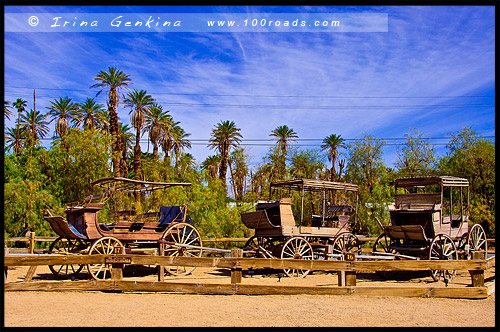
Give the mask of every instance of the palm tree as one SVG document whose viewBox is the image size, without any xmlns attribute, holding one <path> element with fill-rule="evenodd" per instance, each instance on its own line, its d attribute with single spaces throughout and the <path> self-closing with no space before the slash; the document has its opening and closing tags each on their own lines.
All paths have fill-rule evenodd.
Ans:
<svg viewBox="0 0 500 332">
<path fill-rule="evenodd" d="M 10 108 L 11 108 L 10 102 L 4 100 L 4 116 L 6 116 L 10 121 L 10 116 L 13 115 L 13 114 Z"/>
<path fill-rule="evenodd" d="M 293 138 L 298 138 L 297 133 L 286 125 L 282 125 L 274 129 L 269 136 L 272 136 L 277 138 L 276 144 L 280 147 L 281 151 L 280 165 L 279 167 L 280 173 L 286 180 L 286 161 L 287 149 L 290 142 L 297 141 Z"/>
<path fill-rule="evenodd" d="M 105 115 L 104 106 L 95 102 L 94 98 L 86 98 L 84 102 L 78 105 L 77 109 L 73 112 L 74 116 L 72 119 L 73 126 L 78 126 L 83 125 L 83 130 L 89 130 L 102 128 L 105 126 L 104 119 L 103 115 Z"/>
<path fill-rule="evenodd" d="M 179 172 L 179 181 L 184 182 L 186 181 L 186 178 L 189 171 L 193 170 L 196 166 L 196 164 L 193 155 L 189 153 L 181 153 L 179 160 L 180 171 Z"/>
<path fill-rule="evenodd" d="M 332 162 L 332 167 L 330 171 L 330 181 L 335 181 L 336 176 L 335 167 L 335 163 L 338 156 L 338 148 L 342 147 L 346 149 L 345 140 L 340 135 L 332 134 L 323 139 L 321 147 L 321 151 L 328 151 L 328 160 Z"/>
<path fill-rule="evenodd" d="M 217 177 L 217 171 L 219 167 L 220 161 L 220 156 L 218 155 L 213 155 L 209 156 L 202 162 L 201 167 L 203 170 L 207 170 L 211 178 L 214 179 Z"/>
<path fill-rule="evenodd" d="M 130 91 L 124 100 L 125 107 L 130 107 L 131 123 L 136 131 L 136 140 L 134 150 L 134 156 L 133 169 L 136 179 L 140 179 L 140 175 L 141 161 L 140 162 L 141 155 L 140 138 L 142 134 L 145 123 L 145 111 L 148 107 L 154 103 L 154 99 L 149 95 L 147 94 L 146 90 L 133 90 L 131 93 Z"/>
<path fill-rule="evenodd" d="M 178 164 L 180 156 L 184 149 L 188 148 L 190 149 L 191 148 L 191 144 L 189 140 L 186 138 L 191 135 L 190 134 L 185 132 L 185 130 L 176 124 L 173 129 L 173 133 L 172 137 L 173 137 L 172 147 L 175 154 L 175 167 L 179 172 L 178 165 Z"/>
<path fill-rule="evenodd" d="M 231 147 L 236 147 L 240 144 L 242 136 L 240 132 L 241 129 L 236 127 L 235 122 L 227 120 L 219 122 L 212 131 L 208 146 L 211 149 L 216 149 L 219 153 L 221 157 L 221 160 L 219 168 L 219 177 L 223 182 L 225 186 L 226 183 L 226 176 L 228 160 Z"/>
<path fill-rule="evenodd" d="M 149 134 L 149 138 L 153 145 L 153 159 L 157 161 L 158 149 L 158 144 L 165 132 L 170 132 L 170 128 L 173 124 L 173 120 L 168 111 L 163 111 L 163 107 L 158 104 L 153 104 L 146 109 L 146 120 L 145 129 Z"/>
<path fill-rule="evenodd" d="M 132 145 L 134 141 L 134 134 L 130 132 L 131 128 L 127 125 L 122 125 L 124 124 L 119 123 L 119 142 L 121 151 L 120 166 L 120 171 L 122 175 L 126 177 L 128 173 L 128 168 L 127 164 L 128 156 L 128 150 Z"/>
<path fill-rule="evenodd" d="M 229 164 L 231 174 L 232 184 L 234 191 L 234 197 L 237 202 L 242 202 L 245 185 L 245 180 L 248 173 L 247 156 L 245 152 L 244 148 L 237 148 L 232 151 L 230 155 L 230 159 Z"/>
<path fill-rule="evenodd" d="M 65 136 L 68 132 L 69 124 L 68 118 L 73 119 L 74 116 L 73 111 L 77 110 L 78 104 L 72 102 L 72 99 L 67 97 L 60 97 L 58 100 L 52 101 L 49 107 L 46 107 L 50 110 L 48 116 L 52 118 L 49 123 L 56 120 L 55 133 L 61 138 Z"/>
<path fill-rule="evenodd" d="M 123 72 L 114 67 L 109 67 L 107 72 L 101 70 L 94 79 L 97 83 L 91 86 L 91 88 L 100 88 L 107 89 L 109 93 L 107 97 L 107 101 L 109 122 L 109 131 L 114 138 L 112 146 L 112 152 L 113 172 L 114 176 L 120 176 L 118 152 L 120 152 L 120 148 L 118 140 L 118 115 L 117 110 L 119 102 L 119 91 L 122 87 L 127 89 L 128 85 L 132 83 L 129 78 L 129 75 L 124 74 Z M 102 92 L 104 90 L 100 90 L 98 94 Z"/>
<path fill-rule="evenodd" d="M 8 128 L 6 133 L 5 134 L 5 143 L 8 145 L 5 147 L 5 151 L 12 149 L 15 154 L 19 155 L 22 150 L 23 146 L 23 141 L 25 138 L 25 134 L 24 130 L 18 130 L 14 128 Z"/>
<path fill-rule="evenodd" d="M 44 115 L 39 111 L 30 110 L 25 116 L 24 113 L 21 117 L 21 128 L 25 133 L 28 146 L 35 146 L 39 140 L 43 138 L 48 134 L 49 130 L 48 126 L 49 122 L 45 121 L 47 114 Z"/>
<path fill-rule="evenodd" d="M 181 123 L 179 122 L 175 122 L 171 116 L 167 120 L 168 125 L 163 128 L 163 133 L 161 137 L 160 138 L 159 142 L 165 155 L 164 160 L 167 164 L 170 164 L 170 153 L 173 149 L 174 143 L 175 127 L 179 125 Z"/>
<path fill-rule="evenodd" d="M 20 128 L 20 124 L 21 114 L 22 113 L 24 112 L 28 102 L 20 98 L 19 98 L 14 102 L 13 101 L 12 106 L 16 108 L 18 112 L 17 126 L 16 129 L 18 132 L 16 135 L 19 137 L 20 137 L 20 133 L 19 133 Z"/>
</svg>

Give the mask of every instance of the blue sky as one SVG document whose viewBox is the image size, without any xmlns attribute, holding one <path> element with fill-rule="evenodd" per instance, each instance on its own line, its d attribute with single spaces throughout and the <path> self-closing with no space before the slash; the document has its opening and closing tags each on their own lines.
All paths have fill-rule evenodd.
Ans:
<svg viewBox="0 0 500 332">
<path fill-rule="evenodd" d="M 169 7 L 8 7 L 5 7 L 6 19 L 10 13 L 50 13 L 56 15 L 67 13 L 120 13 L 137 14 L 141 17 L 163 13 L 248 13 L 257 17 L 266 13 L 292 13 L 301 20 L 308 13 L 373 13 L 388 14 L 387 32 L 124 32 L 9 32 L 6 25 L 4 56 L 5 60 L 5 99 L 11 102 L 20 97 L 28 101 L 28 108 L 33 108 L 33 89 L 36 88 L 36 109 L 46 112 L 49 102 L 66 95 L 78 103 L 97 94 L 98 90 L 90 88 L 97 73 L 112 66 L 128 74 L 133 82 L 131 89 L 145 89 L 162 104 L 190 135 L 194 147 L 190 150 L 199 164 L 214 152 L 205 146 L 212 128 L 220 121 L 233 120 L 240 129 L 252 164 L 259 163 L 271 145 L 269 134 L 276 127 L 285 124 L 294 129 L 302 140 L 294 144 L 303 148 L 319 147 L 323 138 L 334 133 L 349 140 L 360 138 L 366 133 L 380 138 L 402 138 L 414 126 L 425 136 L 433 138 L 438 158 L 444 154 L 448 136 L 469 125 L 475 132 L 494 141 L 495 129 L 495 48 L 494 6 L 453 6 L 325 7 Z M 385 148 L 384 157 L 387 165 L 391 167 L 396 159 L 397 146 L 390 145 Z M 119 107 L 119 116 L 122 123 L 129 123 L 129 109 Z M 95 99 L 105 104 L 105 97 L 101 95 Z M 145 141 L 141 149 L 148 148 Z M 404 141 L 387 140 L 391 143 Z"/>
</svg>

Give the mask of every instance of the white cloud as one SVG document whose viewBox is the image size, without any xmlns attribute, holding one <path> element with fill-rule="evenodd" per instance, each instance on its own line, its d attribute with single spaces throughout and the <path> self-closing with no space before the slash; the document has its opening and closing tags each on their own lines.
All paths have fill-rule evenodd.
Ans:
<svg viewBox="0 0 500 332">
<path fill-rule="evenodd" d="M 364 132 L 383 137 L 401 137 L 416 122 L 423 131 L 434 133 L 457 131 L 468 123 L 492 130 L 494 109 L 481 109 L 465 118 L 451 118 L 454 113 L 449 110 L 408 109 L 395 106 L 458 103 L 474 103 L 470 100 L 435 98 L 419 99 L 410 97 L 471 95 L 494 88 L 494 12 L 488 7 L 382 7 L 375 10 L 389 13 L 389 33 L 207 33 L 163 34 L 149 33 L 125 34 L 7 34 L 5 38 L 6 86 L 88 89 L 96 72 L 115 66 L 131 76 L 134 83 L 130 88 L 145 89 L 160 101 L 195 139 L 208 138 L 214 125 L 221 120 L 234 120 L 246 138 L 268 138 L 269 133 L 279 125 L 286 124 L 297 132 L 301 138 L 322 138 L 332 133 L 351 138 L 360 137 Z M 198 162 L 214 152 L 202 146 L 194 146 L 192 152 Z M 268 148 L 251 147 L 258 162 Z M 389 96 L 411 98 L 327 98 L 332 96 L 363 97 Z M 128 122 L 128 112 L 122 110 L 121 119 Z M 198 107 L 199 104 L 216 104 L 218 107 Z M 97 91 L 89 89 L 88 96 L 94 96 Z M 74 92 L 74 96 L 83 97 L 86 93 Z M 314 109 L 328 106 L 345 108 Z M 320 10 L 327 12 L 333 9 L 326 7 Z M 253 105 L 244 109 L 240 105 Z M 464 112 L 458 108 L 455 113 Z"/>
</svg>

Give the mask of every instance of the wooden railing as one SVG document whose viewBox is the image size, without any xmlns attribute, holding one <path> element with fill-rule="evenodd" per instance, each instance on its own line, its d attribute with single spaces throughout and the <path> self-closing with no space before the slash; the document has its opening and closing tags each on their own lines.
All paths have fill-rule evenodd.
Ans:
<svg viewBox="0 0 500 332">
<path fill-rule="evenodd" d="M 346 294 L 397 296 L 443 297 L 464 298 L 487 298 L 494 290 L 494 282 L 485 286 L 484 271 L 495 264 L 494 256 L 488 260 L 482 259 L 447 261 L 414 260 L 382 261 L 310 260 L 243 258 L 241 249 L 232 249 L 231 258 L 181 257 L 137 255 L 8 255 L 4 257 L 4 266 L 24 266 L 86 264 L 112 264 L 112 269 L 116 269 L 112 279 L 108 281 L 24 282 L 10 282 L 4 284 L 4 291 L 49 290 L 59 291 L 74 290 L 102 290 L 183 292 L 203 294 L 329 294 L 335 295 Z M 413 271 L 430 270 L 468 270 L 471 276 L 471 287 L 386 287 L 356 286 L 356 273 L 362 271 L 366 272 L 381 271 Z M 188 266 L 231 269 L 231 284 L 201 284 L 169 282 L 131 281 L 123 280 L 123 270 L 124 264 L 168 266 Z M 339 279 L 339 287 L 321 286 L 242 285 L 242 271 L 250 269 L 294 269 L 336 271 L 343 271 L 345 276 Z M 31 274 L 35 273 L 33 268 Z"/>
</svg>

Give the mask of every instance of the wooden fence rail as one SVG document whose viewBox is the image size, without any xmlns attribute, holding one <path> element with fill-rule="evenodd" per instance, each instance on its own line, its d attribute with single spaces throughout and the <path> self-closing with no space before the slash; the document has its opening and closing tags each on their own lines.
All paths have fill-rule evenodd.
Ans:
<svg viewBox="0 0 500 332">
<path fill-rule="evenodd" d="M 494 283 L 484 286 L 484 271 L 495 264 L 494 256 L 488 260 L 482 259 L 451 261 L 410 260 L 392 261 L 293 260 L 285 259 L 242 258 L 240 248 L 231 251 L 232 258 L 181 257 L 137 255 L 8 255 L 4 257 L 4 266 L 28 266 L 32 267 L 40 265 L 97 264 L 112 264 L 113 269 L 119 269 L 119 273 L 112 273 L 113 279 L 109 281 L 45 282 L 15 283 L 17 282 L 4 283 L 4 291 L 39 290 L 106 290 L 129 291 L 167 291 L 206 294 L 327 294 L 335 295 L 350 294 L 397 296 L 449 297 L 456 298 L 486 298 L 494 291 Z M 356 272 L 365 271 L 382 271 L 395 270 L 399 271 L 430 270 L 467 270 L 471 272 L 472 287 L 432 287 L 428 288 L 418 287 L 376 287 L 356 286 Z M 168 265 L 224 268 L 231 269 L 231 284 L 206 284 L 130 281 L 122 280 L 124 264 L 168 266 Z M 242 269 L 304 269 L 330 271 L 345 271 L 349 277 L 339 281 L 339 287 L 309 286 L 242 285 Z"/>
<path fill-rule="evenodd" d="M 304 260 L 282 259 L 252 258 L 221 258 L 199 257 L 161 256 L 131 254 L 117 255 L 11 255 L 4 257 L 4 266 L 60 265 L 81 264 L 95 264 L 112 263 L 117 261 L 140 265 L 166 265 L 223 268 L 264 269 L 302 269 L 330 271 L 363 271 L 367 272 L 386 271 L 445 270 L 485 270 L 494 263 L 494 259 L 488 260 L 481 259 L 469 260 L 452 260 L 448 261 L 442 260 L 405 260 L 383 261 L 356 261 L 334 260 Z"/>
</svg>

